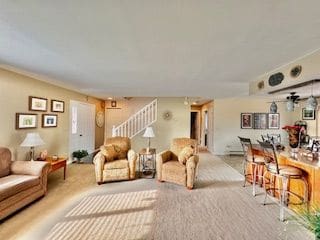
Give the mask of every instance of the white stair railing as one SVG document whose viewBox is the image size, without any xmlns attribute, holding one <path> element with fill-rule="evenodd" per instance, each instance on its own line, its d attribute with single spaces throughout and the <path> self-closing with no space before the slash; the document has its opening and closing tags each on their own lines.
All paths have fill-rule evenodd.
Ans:
<svg viewBox="0 0 320 240">
<path fill-rule="evenodd" d="M 157 98 L 150 103 L 145 106 L 140 110 L 134 114 L 127 120 L 118 126 L 113 126 L 112 133 L 112 137 L 119 136 L 132 138 L 144 130 L 150 125 L 154 123 L 157 119 Z"/>
</svg>

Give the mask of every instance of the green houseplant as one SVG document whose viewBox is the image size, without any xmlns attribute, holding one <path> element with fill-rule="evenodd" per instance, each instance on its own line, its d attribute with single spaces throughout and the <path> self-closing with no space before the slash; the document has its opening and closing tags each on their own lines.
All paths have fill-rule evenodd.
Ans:
<svg viewBox="0 0 320 240">
<path fill-rule="evenodd" d="M 315 239 L 320 239 L 320 208 L 318 207 L 314 207 L 309 210 L 304 210 L 301 215 L 303 221 L 306 227 L 310 230 L 315 234 Z"/>
<path fill-rule="evenodd" d="M 86 150 L 76 150 L 78 151 L 74 151 L 72 154 L 73 159 L 79 162 L 81 158 L 86 157 L 84 156 L 88 156 L 88 151 Z"/>
</svg>

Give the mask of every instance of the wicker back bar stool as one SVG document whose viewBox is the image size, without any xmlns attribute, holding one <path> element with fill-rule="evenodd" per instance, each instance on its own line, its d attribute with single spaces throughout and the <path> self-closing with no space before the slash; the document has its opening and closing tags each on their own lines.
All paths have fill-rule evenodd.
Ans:
<svg viewBox="0 0 320 240">
<path fill-rule="evenodd" d="M 262 142 L 258 141 L 260 145 L 263 150 L 266 169 L 266 171 L 263 177 L 264 186 L 265 192 L 265 196 L 263 204 L 265 205 L 268 193 L 274 195 L 274 191 L 278 191 L 279 195 L 280 207 L 280 220 L 283 221 L 285 220 L 285 215 L 284 211 L 285 207 L 289 204 L 289 200 L 288 196 L 291 195 L 295 197 L 300 200 L 300 204 L 308 203 L 308 198 L 309 194 L 308 189 L 308 184 L 302 170 L 296 167 L 288 165 L 279 165 L 276 151 L 274 145 L 268 142 Z M 301 196 L 289 190 L 290 180 L 292 179 L 299 179 L 303 181 L 304 187 L 304 194 L 305 195 Z M 278 182 L 278 188 L 275 187 L 275 177 Z M 266 174 L 270 173 L 269 179 L 266 178 Z M 270 184 L 268 188 L 266 187 L 267 183 Z"/>
<path fill-rule="evenodd" d="M 252 193 L 254 197 L 256 194 L 256 189 L 255 187 L 257 178 L 258 176 L 258 184 L 259 182 L 262 186 L 264 167 L 264 159 L 263 157 L 258 155 L 254 155 L 254 154 L 251 141 L 249 138 L 238 137 L 242 146 L 244 157 L 243 164 L 244 182 L 243 187 L 245 187 L 245 185 L 248 179 L 248 176 L 252 176 L 252 182 L 253 188 Z M 249 163 L 250 165 L 251 163 L 251 173 L 248 173 L 247 168 Z"/>
</svg>

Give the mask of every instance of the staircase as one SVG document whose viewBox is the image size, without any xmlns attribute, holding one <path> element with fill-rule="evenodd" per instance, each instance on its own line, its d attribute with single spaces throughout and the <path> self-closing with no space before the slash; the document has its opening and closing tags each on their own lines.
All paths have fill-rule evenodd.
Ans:
<svg viewBox="0 0 320 240">
<path fill-rule="evenodd" d="M 132 138 L 144 130 L 150 125 L 154 123 L 157 119 L 157 99 L 156 99 L 151 102 L 145 106 L 133 115 L 127 120 L 118 126 L 113 126 L 112 133 L 112 137 L 119 136 Z"/>
</svg>

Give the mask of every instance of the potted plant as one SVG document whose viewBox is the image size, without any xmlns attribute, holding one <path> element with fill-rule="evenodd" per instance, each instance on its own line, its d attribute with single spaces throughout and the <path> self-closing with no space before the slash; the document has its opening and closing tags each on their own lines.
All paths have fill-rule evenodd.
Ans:
<svg viewBox="0 0 320 240">
<path fill-rule="evenodd" d="M 302 211 L 301 218 L 302 216 L 303 223 L 305 226 L 315 234 L 315 239 L 318 240 L 320 239 L 320 208 L 316 207 L 318 208 L 310 208 L 312 209 Z"/>
<path fill-rule="evenodd" d="M 84 156 L 88 156 L 88 151 L 86 150 L 76 150 L 78 151 L 74 151 L 72 154 L 73 159 L 77 162 L 80 162 L 81 158 L 86 157 Z"/>
</svg>

